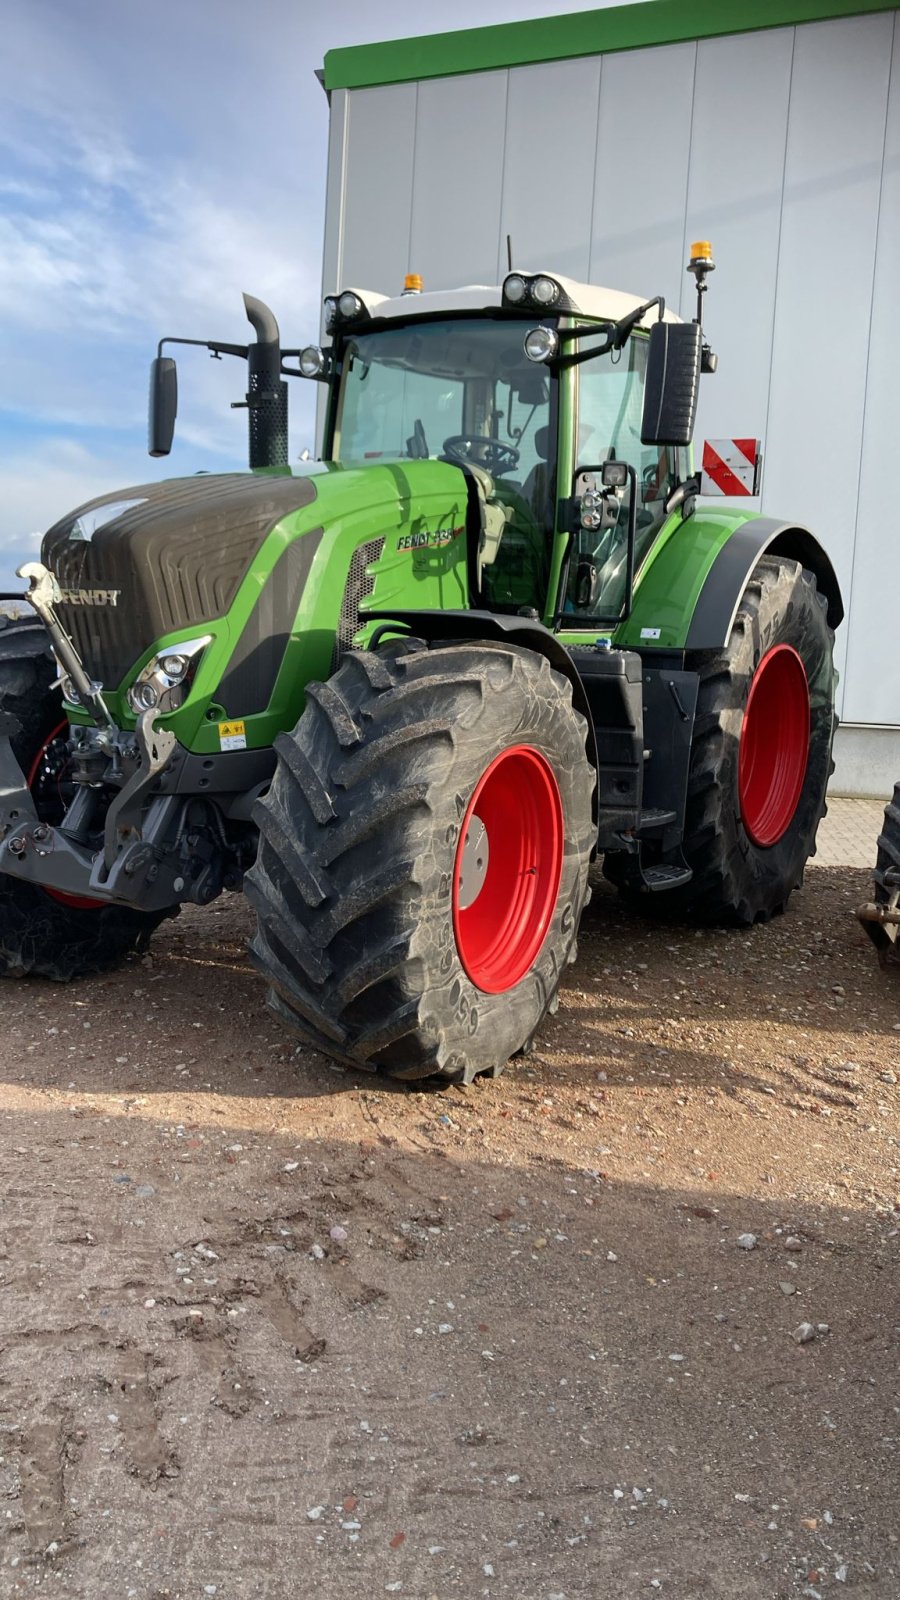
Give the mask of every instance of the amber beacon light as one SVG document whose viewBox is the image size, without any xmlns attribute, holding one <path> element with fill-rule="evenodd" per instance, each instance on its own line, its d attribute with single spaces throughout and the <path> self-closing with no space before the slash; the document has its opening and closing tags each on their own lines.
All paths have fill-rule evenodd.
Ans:
<svg viewBox="0 0 900 1600">
<path fill-rule="evenodd" d="M 715 264 L 713 259 L 711 242 L 704 240 L 693 242 L 690 247 L 690 257 L 687 269 L 696 275 L 700 272 L 705 273 L 715 269 Z"/>
</svg>

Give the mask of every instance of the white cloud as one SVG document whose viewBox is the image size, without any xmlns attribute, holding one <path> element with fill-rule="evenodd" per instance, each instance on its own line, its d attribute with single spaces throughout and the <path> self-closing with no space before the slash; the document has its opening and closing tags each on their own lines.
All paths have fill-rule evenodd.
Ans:
<svg viewBox="0 0 900 1600">
<path fill-rule="evenodd" d="M 239 362 L 210 362 L 201 350 L 179 353 L 179 420 L 172 460 L 150 463 L 144 453 L 147 365 L 162 334 L 245 342 L 252 337 L 239 297 L 246 289 L 272 304 L 288 346 L 303 345 L 318 330 L 328 102 L 313 75 L 330 47 L 592 6 L 598 0 L 461 0 L 412 13 L 401 0 L 337 0 L 330 6 L 302 0 L 155 0 L 151 7 L 106 0 L 13 0 L 3 16 L 3 93 L 0 97 L 0 371 L 0 558 L 22 560 L 26 536 L 94 493 L 150 478 L 245 461 L 246 415 L 228 409 L 246 390 Z M 314 385 L 292 382 L 292 456 L 313 442 Z"/>
</svg>

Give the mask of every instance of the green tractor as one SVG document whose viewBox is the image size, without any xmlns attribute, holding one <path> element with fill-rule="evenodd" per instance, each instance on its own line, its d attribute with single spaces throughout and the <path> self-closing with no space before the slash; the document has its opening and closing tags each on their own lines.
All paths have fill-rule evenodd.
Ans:
<svg viewBox="0 0 900 1600">
<path fill-rule="evenodd" d="M 782 911 L 802 876 L 824 809 L 834 727 L 833 634 L 843 610 L 830 559 L 808 529 L 736 508 L 698 506 L 691 445 L 700 374 L 716 370 L 699 318 L 711 251 L 698 244 L 689 263 L 698 286 L 697 319 L 683 323 L 664 306 L 547 273 L 509 271 L 502 285 L 425 293 L 414 277 L 394 299 L 351 287 L 325 300 L 326 347 L 285 352 L 271 311 L 245 296 L 255 343 L 162 340 L 151 378 L 151 454 L 170 450 L 177 406 L 175 365 L 163 346 L 184 341 L 247 361 L 251 471 L 157 482 L 104 495 L 63 518 L 44 537 L 40 562 L 22 567 L 35 617 L 0 630 L 0 971 L 65 980 L 104 968 L 143 946 L 161 919 L 243 886 L 258 918 L 251 949 L 275 1010 L 307 1043 L 348 1065 L 401 1078 L 468 1082 L 528 1048 L 574 956 L 592 860 L 634 904 L 709 922 L 752 924 Z M 287 467 L 287 373 L 322 384 L 325 416 L 322 460 Z"/>
</svg>

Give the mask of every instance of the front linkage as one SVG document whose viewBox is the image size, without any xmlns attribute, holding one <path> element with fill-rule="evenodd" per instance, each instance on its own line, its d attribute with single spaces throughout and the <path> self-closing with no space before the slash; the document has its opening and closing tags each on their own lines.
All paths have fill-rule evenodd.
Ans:
<svg viewBox="0 0 900 1600">
<path fill-rule="evenodd" d="M 225 888 L 237 888 L 253 854 L 256 833 L 249 823 L 226 815 L 247 792 L 261 787 L 270 779 L 275 760 L 272 751 L 225 753 L 212 762 L 185 750 L 172 732 L 158 725 L 159 712 L 151 709 L 140 713 L 134 731 L 118 729 L 108 711 L 100 687 L 93 683 L 55 610 L 61 595 L 51 572 L 34 562 L 20 571 L 31 582 L 27 597 L 42 621 L 60 666 L 96 719 L 95 724 L 66 726 L 63 759 L 68 803 L 54 821 L 42 814 L 33 792 L 52 745 L 63 743 L 58 727 L 23 769 L 13 746 L 24 733 L 19 718 L 8 712 L 0 716 L 0 870 L 9 877 L 51 892 L 100 904 L 113 903 L 149 913 L 171 911 L 184 901 L 207 904 Z M 61 771 L 55 778 L 56 798 L 62 798 Z"/>
</svg>

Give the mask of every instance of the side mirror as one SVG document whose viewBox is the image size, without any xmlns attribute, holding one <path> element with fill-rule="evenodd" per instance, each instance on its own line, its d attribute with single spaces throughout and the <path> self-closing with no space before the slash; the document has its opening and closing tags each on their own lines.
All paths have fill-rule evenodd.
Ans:
<svg viewBox="0 0 900 1600">
<path fill-rule="evenodd" d="M 149 407 L 149 435 L 148 452 L 153 457 L 165 456 L 171 452 L 177 409 L 177 377 L 175 360 L 167 357 L 158 357 L 151 363 Z"/>
<path fill-rule="evenodd" d="M 698 323 L 676 323 L 656 322 L 650 331 L 641 434 L 641 442 L 646 445 L 686 446 L 691 443 L 694 428 L 702 352 L 702 329 Z"/>
</svg>

